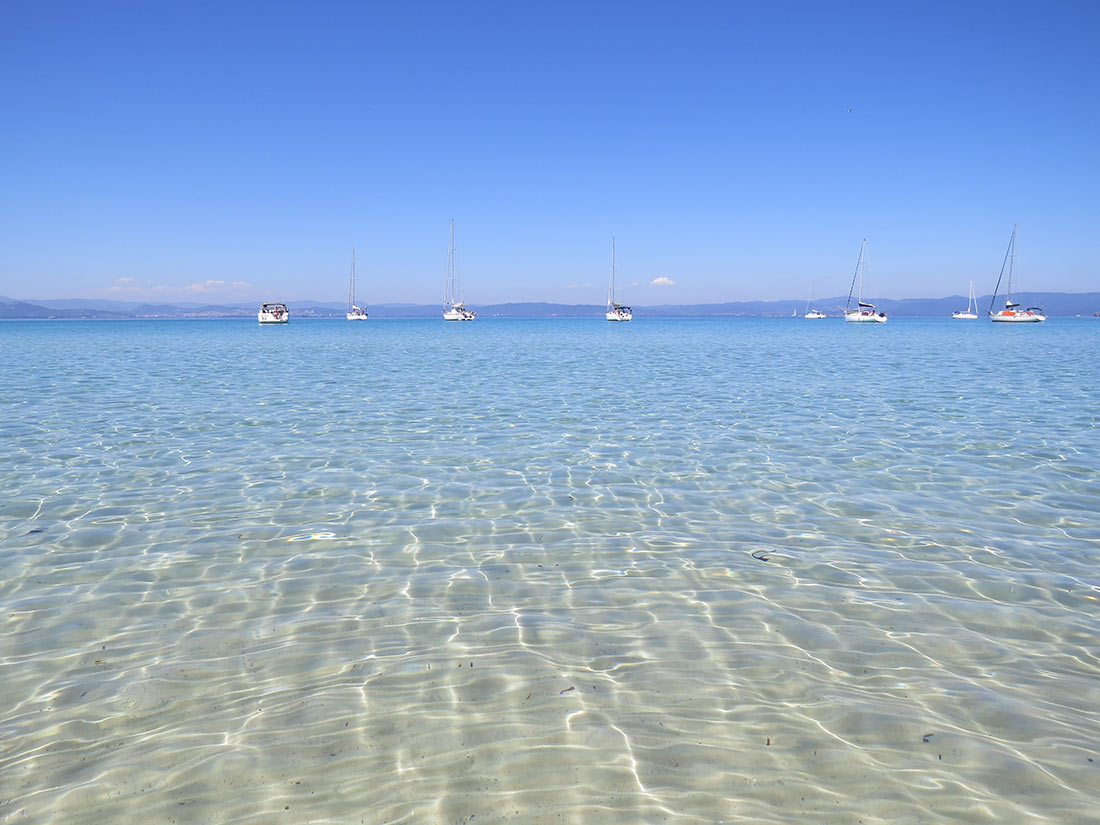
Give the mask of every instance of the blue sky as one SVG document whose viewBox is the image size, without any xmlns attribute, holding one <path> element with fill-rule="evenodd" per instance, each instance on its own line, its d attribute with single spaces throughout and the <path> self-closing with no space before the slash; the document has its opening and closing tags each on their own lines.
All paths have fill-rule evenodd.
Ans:
<svg viewBox="0 0 1100 825">
<path fill-rule="evenodd" d="M 971 278 L 979 292 L 991 292 L 1012 225 L 1018 223 L 1018 287 L 1030 291 L 1099 291 L 1100 4 L 1088 2 L 624 2 L 620 3 L 68 2 L 7 0 L 0 9 L 0 96 L 5 126 L 0 132 L 0 294 L 18 298 L 103 297 L 159 301 L 342 300 L 354 245 L 367 303 L 440 301 L 450 218 L 456 219 L 459 272 L 469 304 L 538 300 L 603 303 L 611 234 L 616 235 L 620 296 L 636 304 L 791 298 L 846 295 L 862 237 L 868 237 L 869 294 L 894 298 L 964 294 Z"/>
</svg>

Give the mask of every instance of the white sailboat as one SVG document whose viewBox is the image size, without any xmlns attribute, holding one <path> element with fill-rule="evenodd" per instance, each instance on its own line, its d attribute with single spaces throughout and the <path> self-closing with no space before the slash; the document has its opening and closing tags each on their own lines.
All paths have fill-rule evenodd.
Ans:
<svg viewBox="0 0 1100 825">
<path fill-rule="evenodd" d="M 974 282 L 970 280 L 970 289 L 969 293 L 968 306 L 965 311 L 954 311 L 952 317 L 954 319 L 961 319 L 969 320 L 978 319 L 976 299 L 974 291 Z"/>
<path fill-rule="evenodd" d="M 609 280 L 607 304 L 605 316 L 607 321 L 623 322 L 632 320 L 632 308 L 619 303 L 615 299 L 615 239 L 613 235 L 612 242 L 611 263 Z"/>
<path fill-rule="evenodd" d="M 445 277 L 445 285 L 442 318 L 447 321 L 473 321 L 476 317 L 476 312 L 467 308 L 462 300 L 455 272 L 454 257 L 454 222 L 452 218 L 450 230 L 450 239 L 447 270 Z"/>
<path fill-rule="evenodd" d="M 361 307 L 356 304 L 356 290 L 357 280 L 355 260 L 355 250 L 353 247 L 352 254 L 352 263 L 350 276 L 348 306 L 346 314 L 346 319 L 352 321 L 365 320 L 369 317 L 365 307 Z"/>
<path fill-rule="evenodd" d="M 1047 318 L 1040 307 L 1030 307 L 1023 310 L 1019 309 L 1019 304 L 1012 301 L 1012 289 L 1015 251 L 1016 225 L 1013 230 L 991 302 L 989 312 L 990 320 L 994 322 L 1044 322 Z M 1006 264 L 1008 268 L 1008 282 L 1004 309 L 994 312 L 993 308 L 1005 270 Z"/>
<path fill-rule="evenodd" d="M 846 322 L 863 323 L 885 323 L 887 319 L 885 313 L 877 312 L 875 305 L 862 301 L 862 290 L 865 265 L 865 256 L 866 238 L 862 243 L 844 315 Z M 855 292 L 858 278 L 857 309 L 850 308 L 852 293 Z"/>
<path fill-rule="evenodd" d="M 803 317 L 806 319 L 823 319 L 827 317 L 826 314 L 813 307 L 815 285 L 812 281 L 811 290 L 811 294 L 806 306 L 806 310 Z"/>
</svg>

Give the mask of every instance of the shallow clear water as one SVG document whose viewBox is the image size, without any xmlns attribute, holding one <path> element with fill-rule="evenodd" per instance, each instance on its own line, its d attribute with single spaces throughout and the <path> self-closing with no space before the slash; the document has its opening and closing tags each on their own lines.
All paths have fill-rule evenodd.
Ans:
<svg viewBox="0 0 1100 825">
<path fill-rule="evenodd" d="M 0 323 L 0 490 L 0 822 L 297 822 L 336 823 L 1093 822 L 1100 805 L 1100 323 L 1059 318 L 1026 329 L 971 322 L 895 319 L 881 328 L 799 320 L 637 320 L 625 325 L 600 320 L 295 322 L 279 329 L 244 322 Z"/>
</svg>

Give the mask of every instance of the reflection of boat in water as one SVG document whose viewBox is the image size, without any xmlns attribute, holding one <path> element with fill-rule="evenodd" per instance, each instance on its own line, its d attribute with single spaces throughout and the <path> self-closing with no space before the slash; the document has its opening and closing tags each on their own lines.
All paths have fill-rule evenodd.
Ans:
<svg viewBox="0 0 1100 825">
<path fill-rule="evenodd" d="M 447 271 L 445 277 L 445 290 L 442 316 L 445 321 L 473 321 L 476 317 L 476 312 L 467 308 L 460 296 L 454 262 L 454 220 L 451 221 L 449 249 Z"/>
<path fill-rule="evenodd" d="M 369 317 L 365 307 L 361 307 L 356 304 L 356 292 L 357 280 L 355 258 L 355 251 L 353 247 L 352 254 L 352 262 L 349 287 L 348 307 L 346 314 L 347 320 L 365 320 Z"/>
<path fill-rule="evenodd" d="M 863 323 L 885 323 L 887 319 L 885 313 L 877 312 L 875 305 L 862 301 L 862 292 L 865 264 L 865 256 L 866 238 L 862 244 L 847 303 L 844 316 L 846 322 Z M 858 278 L 857 309 L 851 309 L 850 304 L 853 291 L 855 291 Z"/>
<path fill-rule="evenodd" d="M 1014 264 L 1014 251 L 1016 235 L 1016 226 L 1014 226 L 1006 254 L 990 305 L 989 315 L 992 322 L 1041 322 L 1047 320 L 1040 307 L 1031 307 L 1021 310 L 1018 303 L 1012 302 L 1012 291 Z M 1008 268 L 1008 278 L 1005 309 L 994 312 L 993 308 L 1001 282 L 1005 272 L 1006 264 Z"/>
<path fill-rule="evenodd" d="M 268 302 L 262 304 L 258 312 L 258 320 L 260 324 L 287 324 L 289 320 L 289 312 L 285 303 L 279 302 Z"/>
<path fill-rule="evenodd" d="M 977 308 L 973 282 L 972 280 L 970 283 L 970 289 L 967 309 L 964 311 L 955 311 L 952 316 L 953 319 L 978 319 Z"/>
<path fill-rule="evenodd" d="M 613 235 L 612 244 L 611 265 L 610 269 L 607 306 L 605 316 L 608 321 L 624 322 L 632 320 L 632 311 L 631 307 L 618 303 L 615 299 L 615 239 Z"/>
<path fill-rule="evenodd" d="M 803 317 L 806 319 L 823 319 L 827 317 L 826 314 L 813 307 L 814 297 L 814 284 L 812 281 L 811 290 L 811 294 L 806 306 L 806 310 Z"/>
</svg>

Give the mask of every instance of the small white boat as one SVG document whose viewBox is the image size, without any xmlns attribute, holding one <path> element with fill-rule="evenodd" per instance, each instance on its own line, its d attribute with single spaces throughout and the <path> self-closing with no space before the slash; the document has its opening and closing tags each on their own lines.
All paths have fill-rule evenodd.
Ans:
<svg viewBox="0 0 1100 825">
<path fill-rule="evenodd" d="M 352 321 L 366 320 L 368 317 L 367 309 L 356 304 L 356 289 L 357 281 L 355 257 L 355 250 L 353 247 L 352 254 L 352 261 L 349 288 L 348 306 L 346 314 L 346 319 Z"/>
<path fill-rule="evenodd" d="M 990 305 L 989 315 L 992 322 L 1032 323 L 1045 321 L 1046 317 L 1041 308 L 1037 307 L 1031 307 L 1021 310 L 1020 304 L 1012 301 L 1012 290 L 1014 263 L 1014 251 L 1016 235 L 1016 226 L 1014 226 L 1006 254 Z M 1008 282 L 1004 309 L 994 312 L 993 308 L 1005 269 L 1006 264 L 1008 268 Z"/>
<path fill-rule="evenodd" d="M 886 323 L 887 319 L 885 313 L 877 312 L 875 305 L 862 301 L 862 290 L 865 265 L 865 255 L 866 239 L 864 239 L 861 248 L 847 302 L 844 317 L 846 322 L 859 323 Z M 855 290 L 858 278 L 857 309 L 850 308 L 852 294 Z"/>
<path fill-rule="evenodd" d="M 289 312 L 285 303 L 279 302 L 268 302 L 262 304 L 258 312 L 258 320 L 260 324 L 287 324 L 289 321 Z"/>
<path fill-rule="evenodd" d="M 618 322 L 632 321 L 632 308 L 613 301 L 612 304 L 605 313 L 606 320 Z"/>
<path fill-rule="evenodd" d="M 804 317 L 806 319 L 823 319 L 827 317 L 826 314 L 815 308 L 813 308 L 814 296 L 814 289 L 815 285 L 812 281 L 811 290 L 811 294 L 806 306 Z"/>
<path fill-rule="evenodd" d="M 464 303 L 460 301 L 452 304 L 451 308 L 443 311 L 443 319 L 449 321 L 471 321 L 475 319 L 477 314 L 476 312 L 467 308 Z"/>
<path fill-rule="evenodd" d="M 447 270 L 445 277 L 445 286 L 442 317 L 447 321 L 473 321 L 477 315 L 476 311 L 471 310 L 466 307 L 463 300 L 459 298 L 460 292 L 455 272 L 454 259 L 454 221 L 452 218 L 450 230 L 450 239 Z"/>
<path fill-rule="evenodd" d="M 965 311 L 957 311 L 953 312 L 952 318 L 960 320 L 970 320 L 978 318 L 976 301 L 973 281 L 971 281 L 969 295 L 968 306 Z"/>
<path fill-rule="evenodd" d="M 623 322 L 632 320 L 632 311 L 631 307 L 618 303 L 615 299 L 615 239 L 613 235 L 612 242 L 611 265 L 609 279 L 608 296 L 605 316 L 607 321 Z"/>
</svg>

